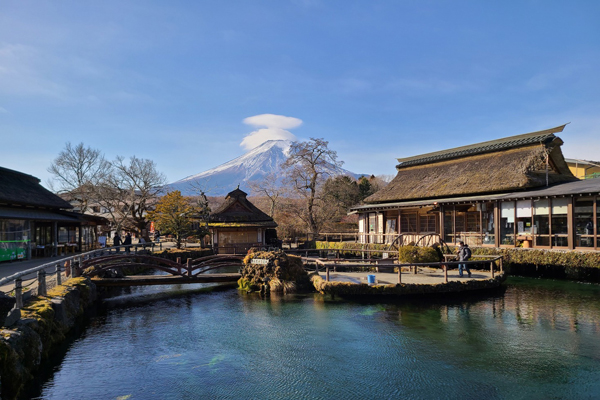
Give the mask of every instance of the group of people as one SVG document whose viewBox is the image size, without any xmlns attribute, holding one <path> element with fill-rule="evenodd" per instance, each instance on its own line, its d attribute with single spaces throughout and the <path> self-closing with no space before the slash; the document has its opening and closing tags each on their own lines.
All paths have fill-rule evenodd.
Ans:
<svg viewBox="0 0 600 400">
<path fill-rule="evenodd" d="M 116 231 L 113 238 L 113 245 L 118 249 L 115 251 L 119 252 L 120 250 L 119 246 L 124 245 L 122 246 L 128 246 L 132 244 L 132 238 L 130 233 L 128 232 L 123 240 L 121 240 L 121 236 Z M 125 247 L 125 251 L 128 253 L 130 252 L 130 248 L 129 247 Z"/>
</svg>

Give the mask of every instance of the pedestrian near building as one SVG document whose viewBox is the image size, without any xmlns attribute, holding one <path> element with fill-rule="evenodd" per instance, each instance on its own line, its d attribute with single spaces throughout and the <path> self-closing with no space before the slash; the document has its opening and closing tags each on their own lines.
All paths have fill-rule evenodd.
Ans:
<svg viewBox="0 0 600 400">
<path fill-rule="evenodd" d="M 132 244 L 132 238 L 130 233 L 128 232 L 125 237 L 124 242 L 123 240 L 123 245 L 128 246 Z M 130 252 L 130 247 L 125 247 L 126 254 Z"/>
<path fill-rule="evenodd" d="M 113 246 L 116 247 L 116 252 L 119 253 L 120 249 L 120 247 L 117 247 L 121 245 L 121 239 L 118 233 L 116 231 L 113 238 Z"/>
<path fill-rule="evenodd" d="M 467 244 L 465 244 L 462 240 L 459 244 L 458 254 L 459 262 L 462 261 L 468 261 L 472 254 L 470 249 Z M 463 270 L 467 272 L 469 278 L 470 276 L 471 278 L 471 272 L 466 263 L 458 264 L 459 276 L 463 278 Z"/>
</svg>

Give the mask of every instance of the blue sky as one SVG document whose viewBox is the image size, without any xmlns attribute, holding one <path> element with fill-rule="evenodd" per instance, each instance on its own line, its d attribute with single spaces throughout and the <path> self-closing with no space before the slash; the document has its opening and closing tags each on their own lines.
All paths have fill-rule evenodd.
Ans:
<svg viewBox="0 0 600 400">
<path fill-rule="evenodd" d="M 170 182 L 206 170 L 239 156 L 264 133 L 293 135 L 302 141 L 314 136 L 327 140 L 348 169 L 358 173 L 395 174 L 396 157 L 404 157 L 548 128 L 571 122 L 560 136 L 565 142 L 562 153 L 571 158 L 600 160 L 600 1 L 376 1 L 283 1 L 87 1 L 3 0 L 0 4 L 0 133 L 2 144 L 0 165 L 48 180 L 47 168 L 68 141 L 101 149 L 108 158 L 133 155 L 154 160 Z"/>
</svg>

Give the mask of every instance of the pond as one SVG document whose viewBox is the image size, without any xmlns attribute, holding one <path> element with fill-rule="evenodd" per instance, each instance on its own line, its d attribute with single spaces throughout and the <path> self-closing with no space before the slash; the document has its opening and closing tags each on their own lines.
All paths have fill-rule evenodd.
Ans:
<svg viewBox="0 0 600 400">
<path fill-rule="evenodd" d="M 264 298 L 232 289 L 209 291 L 199 288 L 140 288 L 111 301 L 107 310 L 95 318 L 80 338 L 71 344 L 62 360 L 37 394 L 42 399 L 393 399 L 579 399 L 600 397 L 600 286 L 545 280 L 509 278 L 505 290 L 491 294 L 463 297 L 360 302 L 329 298 L 318 294 Z M 159 290 L 168 290 L 165 298 Z"/>
</svg>

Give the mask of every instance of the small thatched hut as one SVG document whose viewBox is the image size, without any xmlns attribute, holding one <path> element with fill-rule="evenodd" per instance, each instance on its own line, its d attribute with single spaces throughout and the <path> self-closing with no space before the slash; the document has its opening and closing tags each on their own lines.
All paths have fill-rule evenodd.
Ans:
<svg viewBox="0 0 600 400">
<path fill-rule="evenodd" d="M 445 242 L 454 243 L 462 240 L 472 245 L 491 246 L 515 246 L 553 248 L 600 248 L 600 239 L 597 227 L 600 222 L 600 179 L 578 180 L 571 172 L 561 152 L 562 140 L 554 134 L 562 131 L 565 125 L 554 128 L 406 158 L 398 159 L 397 174 L 389 185 L 366 199 L 364 205 L 353 207 L 351 211 L 359 214 L 359 228 L 363 242 L 383 243 L 392 241 L 400 235 L 414 242 L 425 235 L 439 235 Z"/>
<path fill-rule="evenodd" d="M 238 188 L 227 194 L 224 204 L 211 215 L 211 221 L 209 224 L 213 244 L 219 253 L 223 254 L 236 253 L 245 253 L 249 249 L 253 247 L 265 247 L 276 238 L 276 233 L 275 229 L 277 225 L 274 220 L 251 203 L 247 198 L 247 194 Z"/>
</svg>

